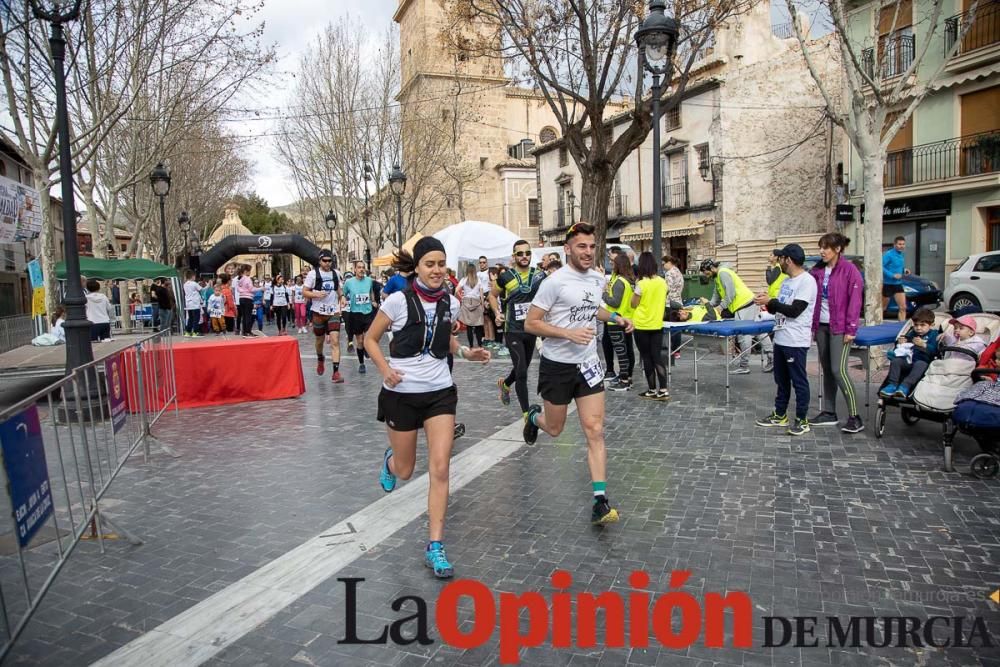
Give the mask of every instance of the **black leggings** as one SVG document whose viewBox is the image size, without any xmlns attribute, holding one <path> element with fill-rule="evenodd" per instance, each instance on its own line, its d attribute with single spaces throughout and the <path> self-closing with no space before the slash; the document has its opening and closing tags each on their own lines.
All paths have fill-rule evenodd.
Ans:
<svg viewBox="0 0 1000 667">
<path fill-rule="evenodd" d="M 484 335 L 484 326 L 482 325 L 473 326 L 467 325 L 466 330 L 468 340 L 468 344 L 470 347 L 477 346 L 481 346 Z M 474 343 L 474 338 L 478 341 Z"/>
<path fill-rule="evenodd" d="M 282 332 L 286 327 L 288 319 L 288 306 L 274 306 L 274 314 L 276 319 L 277 329 Z"/>
<path fill-rule="evenodd" d="M 527 382 L 528 370 L 536 345 L 536 336 L 522 332 L 506 332 L 506 345 L 510 353 L 510 357 L 513 367 L 504 382 L 507 387 L 514 386 L 518 401 L 522 411 L 526 413 L 529 407 Z"/>
<path fill-rule="evenodd" d="M 657 390 L 657 380 L 660 388 L 666 390 L 666 370 L 662 358 L 662 352 L 663 330 L 634 330 L 635 342 L 641 356 L 644 374 L 650 390 Z"/>
<path fill-rule="evenodd" d="M 251 334 L 254 320 L 253 302 L 252 298 L 245 299 L 241 298 L 238 307 L 238 313 L 241 323 L 241 330 L 243 335 L 247 336 Z"/>
<path fill-rule="evenodd" d="M 631 333 L 626 333 L 623 327 L 608 324 L 605 328 L 605 337 L 608 341 L 618 362 L 619 378 L 625 380 L 630 379 L 634 371 L 635 359 L 633 344 L 633 337 Z M 613 369 L 612 363 L 608 360 L 607 369 Z"/>
</svg>

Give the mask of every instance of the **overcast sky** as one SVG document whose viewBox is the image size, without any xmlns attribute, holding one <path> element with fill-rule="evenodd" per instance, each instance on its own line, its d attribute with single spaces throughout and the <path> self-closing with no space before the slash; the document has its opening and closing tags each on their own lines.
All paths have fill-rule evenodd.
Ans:
<svg viewBox="0 0 1000 667">
<path fill-rule="evenodd" d="M 279 59 L 275 69 L 279 72 L 294 70 L 302 53 L 327 24 L 346 14 L 362 21 L 371 33 L 378 34 L 390 25 L 398 0 L 266 0 L 264 9 L 256 18 L 265 22 L 264 42 L 276 45 Z M 294 187 L 284 168 L 274 159 L 272 145 L 268 138 L 263 137 L 247 144 L 247 152 L 256 164 L 253 182 L 247 185 L 266 199 L 272 207 L 290 203 L 296 199 Z M 275 88 L 269 89 L 265 95 L 254 95 L 236 102 L 236 106 L 247 108 L 270 107 L 282 105 L 288 101 L 288 93 L 292 86 L 290 77 L 287 85 L 282 85 L 283 75 L 275 77 Z M 267 134 L 276 130 L 278 124 L 272 121 L 230 123 L 231 132 L 242 136 Z M 272 108 L 266 115 L 275 115 Z"/>
</svg>

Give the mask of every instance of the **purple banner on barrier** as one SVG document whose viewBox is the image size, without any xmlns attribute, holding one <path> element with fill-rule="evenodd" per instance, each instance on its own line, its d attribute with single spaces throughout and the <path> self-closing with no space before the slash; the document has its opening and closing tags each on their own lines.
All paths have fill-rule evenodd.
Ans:
<svg viewBox="0 0 1000 667">
<path fill-rule="evenodd" d="M 123 377 L 124 368 L 123 363 L 123 357 L 120 353 L 109 358 L 105 362 L 105 375 L 108 386 L 108 395 L 114 433 L 118 433 L 124 426 L 127 418 Z"/>
<path fill-rule="evenodd" d="M 24 548 L 53 512 L 53 505 L 50 488 L 43 441 L 37 407 L 33 406 L 0 424 L 0 446 L 7 475 L 9 492 L 20 545 Z"/>
</svg>

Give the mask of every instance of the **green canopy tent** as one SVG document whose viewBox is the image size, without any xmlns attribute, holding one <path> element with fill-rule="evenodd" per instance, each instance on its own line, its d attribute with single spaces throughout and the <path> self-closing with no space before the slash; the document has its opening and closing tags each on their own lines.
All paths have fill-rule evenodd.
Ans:
<svg viewBox="0 0 1000 667">
<path fill-rule="evenodd" d="M 146 259 L 105 259 L 84 256 L 80 258 L 80 272 L 82 277 L 103 280 L 126 280 L 139 281 L 163 277 L 171 281 L 175 300 L 182 294 L 178 270 L 173 267 Z M 123 327 L 127 332 L 131 324 L 127 311 L 119 306 L 119 316 Z M 65 262 L 58 262 L 55 269 L 57 280 L 66 281 L 66 271 Z M 121 298 L 125 303 L 127 290 L 123 290 Z"/>
<path fill-rule="evenodd" d="M 80 271 L 82 276 L 101 280 L 132 280 L 151 279 L 159 277 L 174 279 L 178 277 L 178 271 L 173 267 L 145 259 L 104 259 L 84 256 L 80 258 Z M 65 261 L 56 264 L 56 275 L 59 280 L 66 280 L 66 274 Z"/>
</svg>

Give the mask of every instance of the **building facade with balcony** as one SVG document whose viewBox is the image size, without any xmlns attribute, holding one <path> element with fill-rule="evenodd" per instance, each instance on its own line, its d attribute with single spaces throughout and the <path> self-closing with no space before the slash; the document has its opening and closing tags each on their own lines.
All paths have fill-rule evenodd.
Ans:
<svg viewBox="0 0 1000 667">
<path fill-rule="evenodd" d="M 626 243 L 638 251 L 652 249 L 652 197 L 661 197 L 663 251 L 678 257 L 685 268 L 695 268 L 700 259 L 719 256 L 721 249 L 748 242 L 822 231 L 830 224 L 832 201 L 826 194 L 832 171 L 829 156 L 832 131 L 821 107 L 824 102 L 805 66 L 793 31 L 787 26 L 771 26 L 769 3 L 764 3 L 717 31 L 711 47 L 697 64 L 680 106 L 661 112 L 661 152 L 654 158 L 651 132 L 641 146 L 632 152 L 618 170 L 608 208 L 608 240 Z M 563 142 L 558 139 L 536 148 L 544 243 L 559 243 L 566 227 L 579 217 L 580 175 Z M 837 51 L 829 40 L 818 40 L 810 48 L 823 50 L 822 75 L 834 80 L 838 75 Z M 616 137 L 623 133 L 631 119 L 627 112 L 605 122 Z M 661 160 L 661 192 L 652 192 L 652 159 Z"/>
<path fill-rule="evenodd" d="M 981 1 L 973 12 L 971 0 L 946 0 L 938 28 L 930 38 L 931 0 L 902 0 L 885 4 L 859 3 L 851 13 L 851 40 L 862 48 L 863 61 L 885 86 L 896 84 L 924 47 L 929 48 L 912 80 L 925 81 L 943 67 L 940 75 L 932 84 L 932 90 L 890 142 L 883 179 L 886 199 L 883 215 L 883 244 L 886 248 L 897 235 L 908 240 L 907 263 L 910 270 L 943 285 L 944 279 L 967 255 L 1000 248 L 1000 1 Z M 856 153 L 847 145 L 847 181 L 852 204 L 861 205 L 862 168 Z M 887 123 L 894 120 L 891 109 Z M 901 104 L 910 102 L 904 94 Z M 960 39 L 954 54 L 950 53 Z"/>
</svg>

